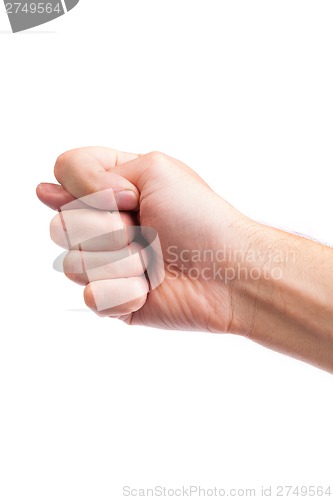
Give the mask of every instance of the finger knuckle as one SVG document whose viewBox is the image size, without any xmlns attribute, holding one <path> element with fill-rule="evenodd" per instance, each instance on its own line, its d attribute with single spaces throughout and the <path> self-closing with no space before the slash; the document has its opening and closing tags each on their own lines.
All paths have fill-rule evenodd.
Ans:
<svg viewBox="0 0 333 500">
<path fill-rule="evenodd" d="M 61 225 L 60 224 L 60 218 L 59 214 L 57 214 L 51 219 L 50 226 L 50 236 L 53 241 L 56 242 L 59 240 L 59 234 Z"/>
<path fill-rule="evenodd" d="M 72 159 L 74 154 L 75 154 L 75 150 L 70 150 L 61 154 L 57 157 L 55 165 L 54 170 L 55 175 L 57 178 L 61 176 L 66 168 L 69 164 Z"/>
<path fill-rule="evenodd" d="M 167 157 L 166 156 L 164 153 L 157 151 L 153 151 L 149 153 L 148 152 L 147 158 L 151 163 L 154 166 L 159 166 L 165 163 Z"/>
</svg>

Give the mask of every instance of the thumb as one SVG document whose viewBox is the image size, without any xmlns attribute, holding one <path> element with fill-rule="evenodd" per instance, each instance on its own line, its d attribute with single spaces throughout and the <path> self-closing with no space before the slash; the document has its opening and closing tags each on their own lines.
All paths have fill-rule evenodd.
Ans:
<svg viewBox="0 0 333 500">
<path fill-rule="evenodd" d="M 96 208 L 106 210 L 115 210 L 132 211 L 137 209 L 138 201 L 136 194 L 129 190 L 122 191 L 114 193 L 112 189 L 103 190 L 87 196 L 82 197 L 78 200 L 66 191 L 64 187 L 58 184 L 48 183 L 40 183 L 36 189 L 37 196 L 40 201 L 53 210 L 81 208 L 87 208 L 87 205 Z"/>
<path fill-rule="evenodd" d="M 62 186 L 58 184 L 46 183 L 42 183 L 37 186 L 36 191 L 37 196 L 41 202 L 50 208 L 54 210 L 60 210 L 61 207 L 73 201 L 75 198 L 66 191 Z"/>
</svg>

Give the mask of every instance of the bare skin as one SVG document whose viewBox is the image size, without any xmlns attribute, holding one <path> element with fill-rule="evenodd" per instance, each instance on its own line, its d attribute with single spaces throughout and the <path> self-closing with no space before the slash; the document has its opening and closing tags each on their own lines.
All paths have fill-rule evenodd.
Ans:
<svg viewBox="0 0 333 500">
<path fill-rule="evenodd" d="M 75 199 L 110 188 L 115 194 L 123 225 L 127 227 L 138 224 L 154 228 L 160 239 L 164 259 L 165 279 L 157 289 L 147 291 L 142 277 L 144 270 L 133 256 L 130 265 L 113 269 L 89 279 L 84 269 L 80 272 L 72 272 L 82 255 L 80 247 L 71 248 L 67 262 L 67 277 L 85 286 L 84 298 L 87 305 L 100 315 L 120 318 L 128 323 L 169 329 L 232 333 L 245 336 L 268 347 L 315 365 L 333 373 L 333 250 L 315 242 L 268 227 L 248 219 L 216 194 L 194 171 L 180 162 L 161 153 L 142 155 L 122 153 L 106 148 L 83 148 L 60 155 L 55 166 L 55 175 L 60 185 L 42 184 L 37 187 L 37 195 L 42 202 L 56 210 Z M 90 208 L 69 214 L 74 227 L 83 227 L 88 219 L 90 225 L 103 223 L 110 214 Z M 106 255 L 114 260 L 118 249 L 102 242 L 97 249 L 88 249 L 85 258 L 98 264 Z M 135 291 L 127 302 L 97 311 L 96 297 L 125 296 L 131 288 Z M 51 237 L 62 246 L 59 229 L 61 223 L 59 213 L 51 222 Z M 127 240 L 126 245 L 137 245 Z M 105 211 L 115 208 L 104 206 Z"/>
</svg>

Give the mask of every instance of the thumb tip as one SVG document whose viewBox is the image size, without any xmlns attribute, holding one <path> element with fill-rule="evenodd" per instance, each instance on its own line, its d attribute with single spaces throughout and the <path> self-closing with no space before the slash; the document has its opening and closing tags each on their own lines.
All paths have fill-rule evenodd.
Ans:
<svg viewBox="0 0 333 500">
<path fill-rule="evenodd" d="M 40 183 L 36 188 L 36 194 L 39 200 L 44 204 L 50 208 L 54 210 L 58 210 L 61 206 L 66 204 L 74 199 L 69 193 L 65 191 L 63 187 L 59 185 L 50 183 Z"/>
<path fill-rule="evenodd" d="M 134 191 L 128 190 L 125 190 L 121 191 L 115 192 L 115 199 L 119 210 L 125 210 L 130 211 L 137 210 L 139 205 L 139 201 L 138 196 Z"/>
</svg>

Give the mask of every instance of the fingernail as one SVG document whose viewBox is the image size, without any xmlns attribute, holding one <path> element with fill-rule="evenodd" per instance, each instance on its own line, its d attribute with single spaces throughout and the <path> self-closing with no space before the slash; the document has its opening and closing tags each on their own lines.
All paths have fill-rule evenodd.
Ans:
<svg viewBox="0 0 333 500">
<path fill-rule="evenodd" d="M 122 191 L 116 192 L 114 194 L 118 209 L 123 210 L 132 210 L 136 208 L 138 204 L 138 198 L 136 194 L 132 191 L 130 190 L 126 190 Z"/>
<path fill-rule="evenodd" d="M 46 192 L 53 192 L 57 189 L 61 188 L 61 186 L 60 185 L 56 185 L 51 183 L 41 183 L 38 185 L 38 189 L 40 189 Z"/>
</svg>

